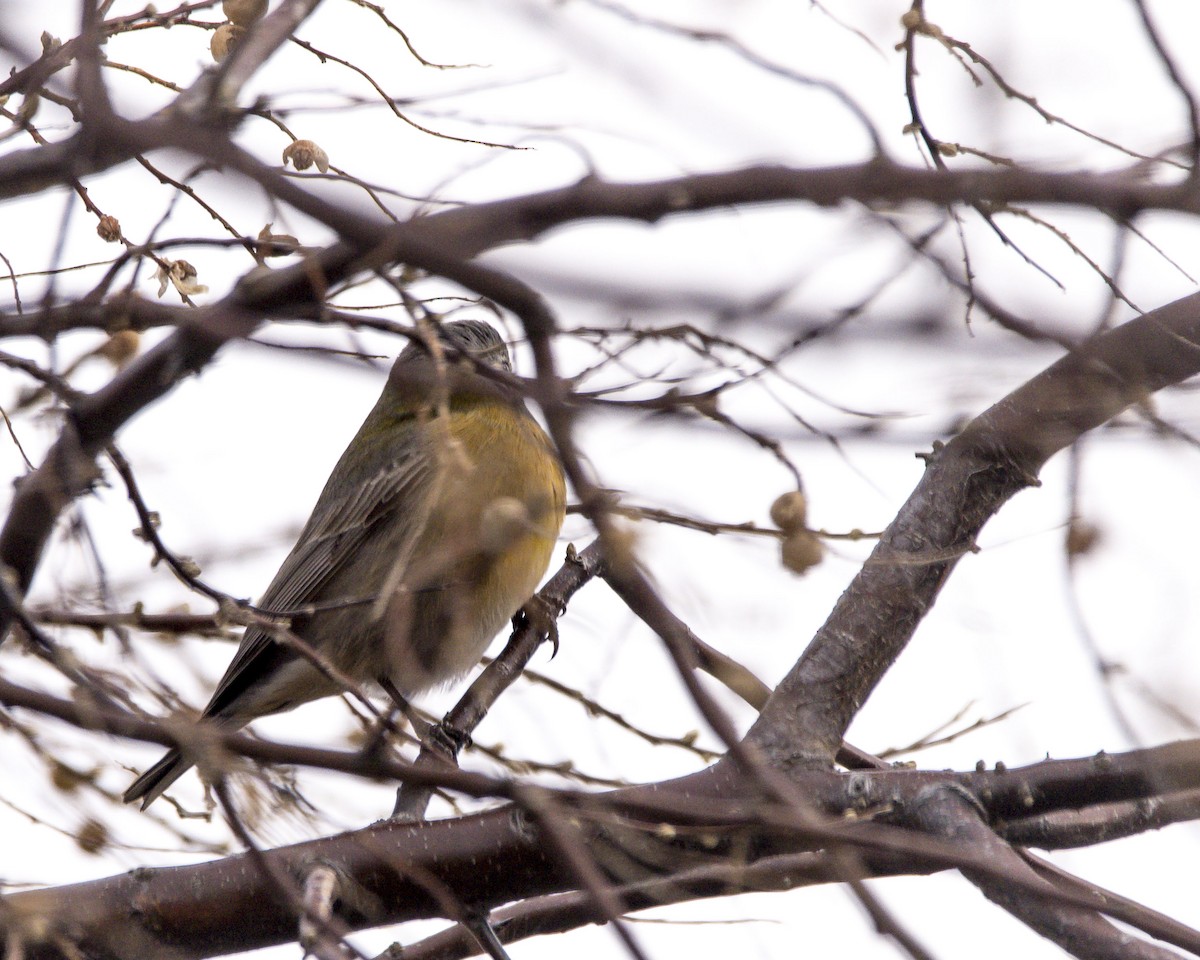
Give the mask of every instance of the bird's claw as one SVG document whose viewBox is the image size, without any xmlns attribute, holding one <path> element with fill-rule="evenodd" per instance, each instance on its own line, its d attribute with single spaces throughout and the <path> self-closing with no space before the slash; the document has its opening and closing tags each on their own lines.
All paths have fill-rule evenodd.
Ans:
<svg viewBox="0 0 1200 960">
<path fill-rule="evenodd" d="M 534 596 L 521 607 L 513 619 L 514 630 L 520 630 L 527 627 L 552 644 L 552 658 L 557 655 L 559 648 L 559 634 L 557 626 L 557 619 L 564 610 L 541 596 Z"/>
</svg>

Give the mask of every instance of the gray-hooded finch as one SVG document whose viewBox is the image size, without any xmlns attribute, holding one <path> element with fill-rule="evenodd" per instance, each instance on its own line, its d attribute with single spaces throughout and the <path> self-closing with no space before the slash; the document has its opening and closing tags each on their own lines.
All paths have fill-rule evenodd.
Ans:
<svg viewBox="0 0 1200 960">
<path fill-rule="evenodd" d="M 507 348 L 494 328 L 482 321 L 459 321 L 435 329 L 441 348 L 431 353 L 425 343 L 411 342 L 396 359 L 380 398 L 334 468 L 299 539 L 260 600 L 260 608 L 291 618 L 291 630 L 345 677 L 361 683 L 383 681 L 408 696 L 457 677 L 476 664 L 490 641 L 529 599 L 546 570 L 564 516 L 565 480 L 551 444 L 514 388 L 481 375 L 463 354 L 505 371 L 512 368 Z M 223 728 L 238 728 L 254 719 L 341 692 L 341 685 L 263 628 L 251 625 L 201 717 Z M 193 764 L 187 755 L 174 748 L 130 786 L 123 799 L 150 804 Z"/>
</svg>

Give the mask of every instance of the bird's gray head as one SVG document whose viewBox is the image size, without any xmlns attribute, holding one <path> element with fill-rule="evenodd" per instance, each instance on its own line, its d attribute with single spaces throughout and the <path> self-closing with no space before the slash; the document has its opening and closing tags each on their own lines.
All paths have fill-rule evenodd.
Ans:
<svg viewBox="0 0 1200 960">
<path fill-rule="evenodd" d="M 507 348 L 499 333 L 489 323 L 479 320 L 465 320 L 440 324 L 433 328 L 435 335 L 443 345 L 481 360 L 496 368 L 508 371 L 512 370 L 511 359 Z M 424 344 L 414 340 L 407 345 L 398 358 L 399 362 L 428 354 Z"/>
</svg>

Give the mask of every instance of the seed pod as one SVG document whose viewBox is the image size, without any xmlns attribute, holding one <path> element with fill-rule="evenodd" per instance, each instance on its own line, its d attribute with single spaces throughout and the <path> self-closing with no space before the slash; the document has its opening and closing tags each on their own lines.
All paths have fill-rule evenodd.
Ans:
<svg viewBox="0 0 1200 960">
<path fill-rule="evenodd" d="M 805 495 L 799 490 L 783 494 L 775 500 L 770 509 L 771 520 L 782 530 L 786 533 L 804 529 L 806 523 L 807 505 Z"/>
<path fill-rule="evenodd" d="M 268 5 L 268 0 L 223 0 L 222 9 L 228 20 L 237 25 L 244 27 L 252 25 L 256 21 L 261 19 L 266 12 Z"/>
<path fill-rule="evenodd" d="M 97 235 L 106 242 L 118 242 L 121 238 L 121 228 L 118 219 L 110 215 L 103 215 L 100 219 L 97 225 Z"/>
<path fill-rule="evenodd" d="M 210 42 L 210 51 L 215 61 L 220 62 L 224 60 L 239 42 L 244 32 L 244 28 L 236 24 L 228 22 L 223 24 L 215 30 Z"/>
<path fill-rule="evenodd" d="M 810 532 L 801 530 L 788 536 L 781 545 L 781 556 L 784 567 L 797 574 L 803 574 L 823 560 L 824 548 L 820 540 Z"/>
<path fill-rule="evenodd" d="M 325 151 L 314 142 L 306 139 L 293 141 L 283 152 L 282 157 L 285 167 L 290 159 L 296 170 L 301 171 L 315 165 L 321 173 L 327 173 L 329 166 L 329 158 Z"/>
</svg>

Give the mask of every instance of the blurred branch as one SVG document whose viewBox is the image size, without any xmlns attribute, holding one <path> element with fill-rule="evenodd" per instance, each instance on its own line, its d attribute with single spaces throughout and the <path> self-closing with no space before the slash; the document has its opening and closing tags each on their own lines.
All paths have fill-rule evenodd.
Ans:
<svg viewBox="0 0 1200 960">
<path fill-rule="evenodd" d="M 114 627 L 132 627 L 144 631 L 177 635 L 189 633 L 204 636 L 237 639 L 231 631 L 235 627 L 218 614 L 166 613 L 149 613 L 141 609 L 112 613 L 65 610 L 38 607 L 30 610 L 31 618 L 35 623 L 58 626 L 73 626 L 98 631 Z"/>
</svg>

